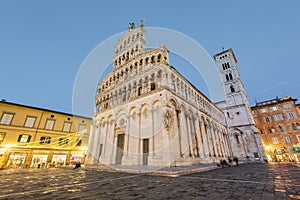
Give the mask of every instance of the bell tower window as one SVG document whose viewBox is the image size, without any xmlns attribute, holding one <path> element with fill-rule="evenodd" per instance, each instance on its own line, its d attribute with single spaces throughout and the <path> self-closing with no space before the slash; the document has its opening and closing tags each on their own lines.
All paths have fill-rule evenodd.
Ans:
<svg viewBox="0 0 300 200">
<path fill-rule="evenodd" d="M 235 92 L 235 90 L 233 86 L 231 84 L 230 88 L 231 92 Z"/>
</svg>

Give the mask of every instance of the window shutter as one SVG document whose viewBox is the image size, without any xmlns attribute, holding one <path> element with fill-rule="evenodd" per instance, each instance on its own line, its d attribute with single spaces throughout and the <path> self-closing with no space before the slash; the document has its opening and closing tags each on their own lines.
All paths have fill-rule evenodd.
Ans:
<svg viewBox="0 0 300 200">
<path fill-rule="evenodd" d="M 40 138 L 40 144 L 44 144 L 43 143 L 45 139 L 45 137 L 43 136 L 41 137 Z"/>
<path fill-rule="evenodd" d="M 27 140 L 27 144 L 29 141 L 30 143 L 31 135 L 29 135 Z"/>
<path fill-rule="evenodd" d="M 22 135 L 19 135 L 17 142 L 20 142 L 22 137 Z"/>
</svg>

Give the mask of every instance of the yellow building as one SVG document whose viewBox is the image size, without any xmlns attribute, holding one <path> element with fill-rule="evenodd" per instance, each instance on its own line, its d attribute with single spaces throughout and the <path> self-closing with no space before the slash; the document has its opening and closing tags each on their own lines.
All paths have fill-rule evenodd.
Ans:
<svg viewBox="0 0 300 200">
<path fill-rule="evenodd" d="M 56 111 L 18 104 L 9 102 L 2 100 L 0 103 L 0 168 L 11 167 L 36 167 L 38 168 L 62 166 L 74 164 L 78 162 L 84 163 L 87 152 L 88 141 L 91 123 L 91 118 L 84 117 Z"/>
</svg>

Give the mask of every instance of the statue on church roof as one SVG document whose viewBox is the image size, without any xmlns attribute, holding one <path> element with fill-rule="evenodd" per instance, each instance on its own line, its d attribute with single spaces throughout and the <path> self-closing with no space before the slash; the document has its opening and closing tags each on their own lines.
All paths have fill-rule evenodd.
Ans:
<svg viewBox="0 0 300 200">
<path fill-rule="evenodd" d="M 132 22 L 128 24 L 128 31 L 133 30 L 131 29 L 135 29 L 135 25 L 134 22 Z"/>
</svg>

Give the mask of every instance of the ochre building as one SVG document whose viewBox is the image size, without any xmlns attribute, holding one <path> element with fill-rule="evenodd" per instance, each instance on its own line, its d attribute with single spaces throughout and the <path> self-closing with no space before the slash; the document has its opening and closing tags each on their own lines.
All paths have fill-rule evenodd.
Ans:
<svg viewBox="0 0 300 200">
<path fill-rule="evenodd" d="M 0 168 L 13 167 L 34 167 L 39 168 L 63 166 L 73 164 L 77 162 L 85 163 L 90 126 L 91 126 L 91 119 L 86 117 L 76 116 L 66 113 L 40 108 L 13 103 L 2 100 L 0 103 Z"/>
<path fill-rule="evenodd" d="M 256 103 L 256 105 L 251 108 L 254 118 L 257 129 L 258 129 L 269 161 L 300 161 L 300 129 L 299 104 L 297 105 L 295 104 L 296 100 L 290 96 L 282 98 L 278 98 Z"/>
</svg>

